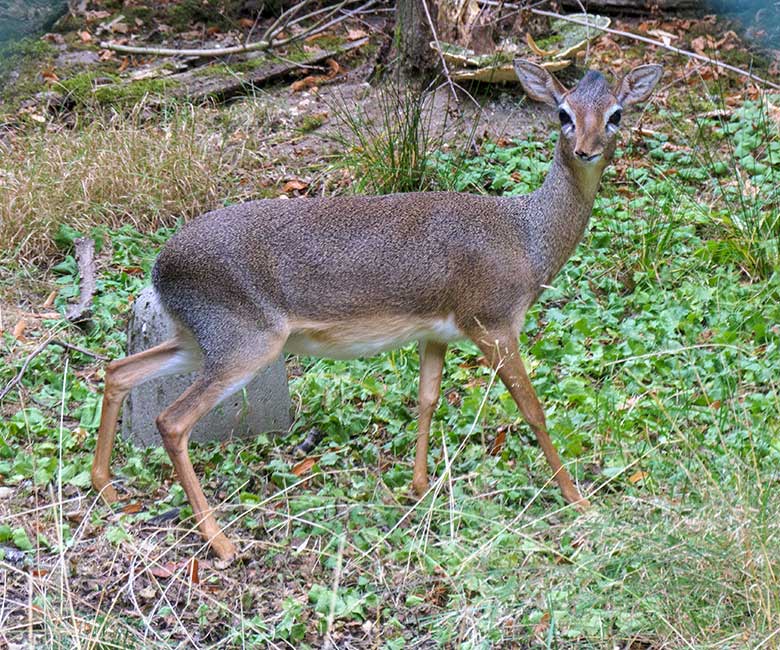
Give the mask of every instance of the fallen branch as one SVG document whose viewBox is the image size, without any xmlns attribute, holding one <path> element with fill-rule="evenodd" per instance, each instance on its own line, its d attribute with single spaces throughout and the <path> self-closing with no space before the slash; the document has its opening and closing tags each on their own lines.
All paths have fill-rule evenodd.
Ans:
<svg viewBox="0 0 780 650">
<path fill-rule="evenodd" d="M 80 277 L 80 295 L 77 303 L 69 307 L 65 315 L 70 322 L 79 322 L 87 319 L 91 313 L 92 299 L 95 291 L 94 242 L 91 238 L 78 238 L 74 241 Z"/>
<path fill-rule="evenodd" d="M 249 71 L 232 75 L 204 75 L 201 68 L 173 75 L 166 78 L 176 83 L 169 91 L 170 95 L 185 98 L 190 101 L 199 101 L 205 99 L 221 101 L 246 91 L 247 87 L 257 86 L 286 75 L 301 68 L 306 68 L 363 46 L 368 42 L 368 38 L 364 37 L 338 48 L 326 50 L 313 54 L 303 61 L 275 63 Z"/>
<path fill-rule="evenodd" d="M 367 9 L 375 4 L 377 0 L 371 0 L 354 10 L 346 11 L 337 18 L 327 21 L 329 17 L 339 11 L 352 0 L 344 0 L 333 8 L 327 8 L 326 16 L 320 19 L 312 26 L 295 35 L 277 41 L 273 39 L 289 25 L 278 20 L 271 26 L 262 39 L 253 43 L 221 48 L 197 49 L 185 49 L 154 47 L 140 47 L 124 45 L 110 42 L 101 42 L 99 47 L 123 53 L 168 56 L 219 57 L 256 51 L 267 51 L 273 48 L 284 46 L 320 33 Z M 319 10 L 293 20 L 292 25 L 325 12 Z M 295 14 L 294 10 L 306 4 L 308 0 L 303 2 L 289 10 L 287 16 L 288 21 Z M 272 34 L 268 32 L 274 30 Z"/>
<path fill-rule="evenodd" d="M 39 355 L 50 345 L 56 345 L 68 350 L 72 350 L 102 360 L 107 360 L 106 356 L 98 354 L 75 345 L 64 342 L 54 338 L 54 335 L 51 335 L 35 348 L 25 360 L 17 375 L 0 391 L 0 401 L 16 386 L 20 383 L 26 372 L 31 362 Z"/>
<path fill-rule="evenodd" d="M 597 29 L 614 35 L 632 39 L 662 48 L 675 53 L 704 62 L 735 73 L 780 91 L 780 86 L 748 71 L 707 56 L 666 44 L 660 41 L 629 32 L 594 25 L 586 20 L 572 16 L 563 15 L 553 12 L 532 8 L 530 12 L 539 15 L 559 19 Z M 491 0 L 486 4 L 495 4 Z"/>
<path fill-rule="evenodd" d="M 41 343 L 27 358 L 17 374 L 0 392 L 0 401 L 20 382 L 26 372 L 27 369 L 32 360 L 40 354 L 49 344 L 53 338 L 53 334 Z"/>
<path fill-rule="evenodd" d="M 55 345 L 61 347 L 66 350 L 74 351 L 79 353 L 96 359 L 105 361 L 109 359 L 107 356 L 100 354 L 79 346 L 56 339 L 50 341 L 50 345 Z"/>
</svg>

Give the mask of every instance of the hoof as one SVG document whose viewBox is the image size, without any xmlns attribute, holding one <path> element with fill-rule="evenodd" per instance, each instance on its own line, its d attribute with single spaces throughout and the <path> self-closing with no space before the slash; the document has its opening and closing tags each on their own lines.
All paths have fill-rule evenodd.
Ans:
<svg viewBox="0 0 780 650">
<path fill-rule="evenodd" d="M 115 488 L 111 483 L 110 477 L 106 479 L 100 478 L 92 477 L 92 484 L 94 489 L 98 492 L 100 496 L 106 504 L 110 505 L 117 502 L 119 498 L 118 494 Z"/>
<path fill-rule="evenodd" d="M 221 562 L 227 564 L 231 563 L 237 557 L 237 550 L 235 546 L 224 534 L 220 533 L 210 541 L 211 549 Z"/>
<path fill-rule="evenodd" d="M 578 492 L 573 495 L 563 495 L 566 501 L 580 512 L 584 512 L 588 510 L 591 506 L 591 504 L 586 498 L 582 497 Z"/>
<path fill-rule="evenodd" d="M 427 477 L 421 478 L 415 478 L 412 483 L 412 489 L 418 500 L 425 495 L 429 488 Z"/>
<path fill-rule="evenodd" d="M 576 508 L 581 512 L 585 512 L 591 507 L 591 503 L 585 498 L 581 498 L 581 499 L 573 504 L 575 508 Z"/>
</svg>

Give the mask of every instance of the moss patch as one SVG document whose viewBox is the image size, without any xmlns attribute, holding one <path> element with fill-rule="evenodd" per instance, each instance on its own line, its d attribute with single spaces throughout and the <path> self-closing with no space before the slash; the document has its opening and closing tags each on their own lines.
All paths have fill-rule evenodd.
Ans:
<svg viewBox="0 0 780 650">
<path fill-rule="evenodd" d="M 299 128 L 301 132 L 306 133 L 312 132 L 322 126 L 325 121 L 325 116 L 320 114 L 313 115 L 308 115 L 303 118 L 300 124 Z"/>
<path fill-rule="evenodd" d="M 201 77 L 220 76 L 241 76 L 245 73 L 254 71 L 268 65 L 269 61 L 267 57 L 259 57 L 232 63 L 218 63 L 204 66 L 194 71 L 193 75 Z"/>
<path fill-rule="evenodd" d="M 105 105 L 125 106 L 134 104 L 146 97 L 163 97 L 168 90 L 178 85 L 178 82 L 163 78 L 141 80 L 130 82 L 123 82 L 117 75 L 104 73 L 84 72 L 61 82 L 61 88 L 77 104 L 88 105 L 92 104 Z"/>
</svg>

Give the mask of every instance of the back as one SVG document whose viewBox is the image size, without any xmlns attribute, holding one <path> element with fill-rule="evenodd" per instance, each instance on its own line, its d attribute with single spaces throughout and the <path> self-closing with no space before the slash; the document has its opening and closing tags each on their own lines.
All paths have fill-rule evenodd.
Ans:
<svg viewBox="0 0 780 650">
<path fill-rule="evenodd" d="M 234 295 L 259 306 L 271 303 L 297 318 L 340 319 L 371 316 L 378 308 L 387 313 L 441 314 L 480 311 L 479 300 L 487 294 L 494 305 L 496 284 L 509 290 L 519 280 L 517 270 L 522 248 L 509 214 L 498 199 L 465 194 L 442 192 L 378 196 L 256 201 L 214 211 L 187 224 L 166 246 L 155 265 L 154 282 L 163 299 L 192 282 L 218 302 Z"/>
</svg>

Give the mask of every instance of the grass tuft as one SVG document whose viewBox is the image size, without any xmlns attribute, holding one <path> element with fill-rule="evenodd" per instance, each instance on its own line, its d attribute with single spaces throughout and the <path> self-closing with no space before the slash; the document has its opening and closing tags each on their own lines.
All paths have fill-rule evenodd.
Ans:
<svg viewBox="0 0 780 650">
<path fill-rule="evenodd" d="M 438 151 L 444 148 L 446 123 L 437 126 L 433 118 L 433 94 L 419 91 L 415 88 L 387 84 L 376 91 L 373 114 L 369 115 L 364 110 L 344 101 L 332 107 L 331 111 L 342 126 L 342 133 L 335 136 L 344 149 L 333 166 L 348 170 L 354 180 L 354 192 L 359 193 L 383 194 L 444 189 L 448 188 L 447 177 L 435 163 Z"/>
<path fill-rule="evenodd" d="M 129 224 L 144 232 L 150 232 L 220 205 L 238 163 L 225 149 L 219 136 L 204 137 L 197 114 L 188 106 L 171 106 L 158 123 L 151 125 L 143 122 L 143 106 L 126 115 L 98 113 L 70 128 L 30 129 L 10 136 L 5 154 L 0 159 L 0 259 L 20 258 L 35 261 L 50 255 L 55 247 L 54 237 L 63 224 L 84 232 L 97 225 L 114 228 Z"/>
</svg>

